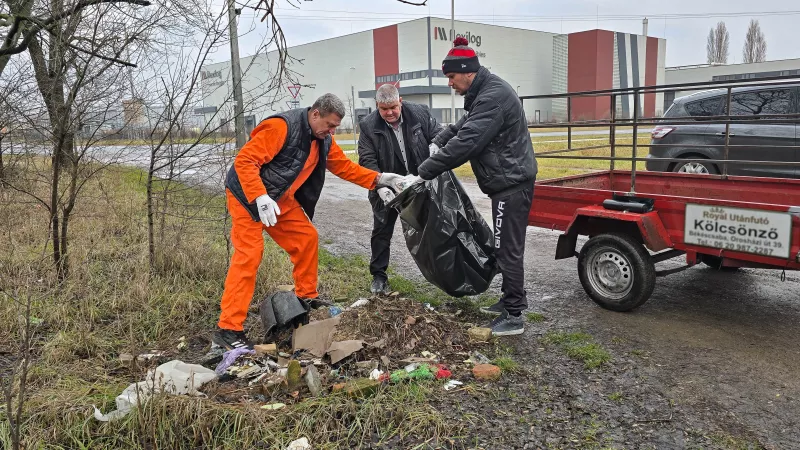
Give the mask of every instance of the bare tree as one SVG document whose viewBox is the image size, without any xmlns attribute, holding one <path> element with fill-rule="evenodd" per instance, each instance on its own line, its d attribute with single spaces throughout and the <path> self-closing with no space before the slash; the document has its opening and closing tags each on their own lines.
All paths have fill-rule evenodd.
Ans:
<svg viewBox="0 0 800 450">
<path fill-rule="evenodd" d="M 0 28 L 7 28 L 0 45 L 0 75 L 4 70 L 12 54 L 18 54 L 27 50 L 32 40 L 42 31 L 50 32 L 57 29 L 60 22 L 70 20 L 73 16 L 82 14 L 83 10 L 99 4 L 125 3 L 143 6 L 147 6 L 151 3 L 146 0 L 81 0 L 68 3 L 61 1 L 52 1 L 52 10 L 47 13 L 37 14 L 42 9 L 42 5 L 37 5 L 37 0 L 4 0 L 0 5 Z M 75 49 L 81 50 L 81 46 L 74 46 Z"/>
<path fill-rule="evenodd" d="M 743 63 L 765 62 L 766 58 L 767 45 L 764 34 L 762 31 L 758 20 L 751 19 L 746 35 L 743 50 Z"/>
<path fill-rule="evenodd" d="M 721 21 L 717 23 L 716 27 L 711 28 L 707 40 L 707 62 L 710 64 L 726 64 L 728 61 L 730 36 L 725 23 Z"/>
<path fill-rule="evenodd" d="M 21 310 L 18 319 L 18 340 L 19 344 L 18 353 L 14 356 L 12 361 L 6 361 L 5 368 L 0 371 L 0 385 L 2 389 L 6 419 L 9 423 L 11 441 L 13 450 L 21 450 L 22 446 L 22 429 L 24 422 L 25 403 L 28 387 L 28 376 L 31 365 L 31 349 L 33 341 L 34 330 L 32 322 L 31 311 L 33 297 L 30 292 L 24 293 L 17 292 L 13 294 L 5 291 L 0 287 L 0 298 L 6 297 L 2 301 L 12 303 Z"/>
<path fill-rule="evenodd" d="M 130 55 L 142 50 L 153 28 L 167 19 L 167 4 L 162 4 L 145 12 L 127 2 L 95 2 L 76 11 L 76 4 L 67 7 L 65 0 L 53 0 L 34 5 L 33 10 L 75 11 L 41 29 L 47 33 L 29 35 L 27 42 L 28 53 L 20 56 L 24 59 L 29 57 L 40 96 L 40 102 L 29 98 L 12 105 L 15 114 L 25 119 L 48 144 L 50 158 L 49 175 L 38 177 L 37 182 L 48 184 L 50 193 L 47 199 L 36 195 L 37 190 L 21 185 L 10 186 L 30 195 L 49 212 L 49 232 L 52 243 L 52 256 L 59 279 L 65 279 L 68 274 L 68 239 L 69 221 L 80 191 L 87 179 L 98 171 L 87 159 L 89 147 L 78 145 L 77 135 L 86 129 L 87 119 L 96 117 L 100 111 L 108 111 L 120 93 L 118 87 L 123 73 L 123 66 L 131 64 L 120 59 L 123 54 Z M 40 104 L 46 113 L 43 118 L 36 107 Z"/>
</svg>

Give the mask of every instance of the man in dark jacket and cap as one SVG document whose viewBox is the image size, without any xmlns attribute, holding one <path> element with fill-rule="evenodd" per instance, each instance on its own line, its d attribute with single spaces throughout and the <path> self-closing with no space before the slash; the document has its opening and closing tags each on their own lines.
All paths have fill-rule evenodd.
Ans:
<svg viewBox="0 0 800 450">
<path fill-rule="evenodd" d="M 527 219 L 531 208 L 537 165 L 523 107 L 513 88 L 509 84 L 480 65 L 477 55 L 464 38 L 459 36 L 443 62 L 442 70 L 449 79 L 449 86 L 465 98 L 464 108 L 467 112 L 457 123 L 447 126 L 434 138 L 430 150 L 432 156 L 418 166 L 418 177 L 407 176 L 407 183 L 431 180 L 446 171 L 456 168 L 469 161 L 481 190 L 491 198 L 495 239 L 495 255 L 503 278 L 501 299 L 495 304 L 480 311 L 497 316 L 491 325 L 493 336 L 518 335 L 524 332 L 524 321 L 520 314 L 527 308 L 527 298 L 524 286 L 524 256 Z"/>
<path fill-rule="evenodd" d="M 417 166 L 428 157 L 431 140 L 443 129 L 431 115 L 427 106 L 403 101 L 395 85 L 385 84 L 377 88 L 376 95 L 377 110 L 366 116 L 360 123 L 361 132 L 358 142 L 359 165 L 378 172 L 389 172 L 404 175 L 410 174 L 417 175 Z M 388 294 L 391 288 L 388 283 L 387 270 L 389 261 L 391 240 L 398 215 L 397 211 L 384 205 L 394 198 L 394 192 L 386 186 L 369 192 L 368 197 L 372 207 L 374 220 L 371 241 L 371 250 L 370 271 L 373 278 L 371 288 L 372 294 Z"/>
</svg>

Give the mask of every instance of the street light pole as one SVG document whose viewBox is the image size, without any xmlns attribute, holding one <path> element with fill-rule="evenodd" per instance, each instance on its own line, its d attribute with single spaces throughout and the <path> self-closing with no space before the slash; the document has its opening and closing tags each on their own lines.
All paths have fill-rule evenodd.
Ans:
<svg viewBox="0 0 800 450">
<path fill-rule="evenodd" d="M 236 142 L 237 150 L 242 148 L 246 142 L 244 119 L 241 69 L 239 55 L 238 37 L 237 16 L 239 12 L 236 9 L 234 0 L 228 0 L 229 31 L 231 56 L 231 72 L 233 85 L 234 105 L 234 118 Z"/>
<path fill-rule="evenodd" d="M 451 31 L 450 35 L 451 43 L 454 46 L 451 42 L 455 40 L 455 33 L 456 35 L 454 24 L 454 1 L 456 0 L 451 0 Z M 452 123 L 456 123 L 455 116 L 456 116 L 455 111 L 455 91 L 451 89 L 451 119 Z"/>
<path fill-rule="evenodd" d="M 355 145 L 357 149 L 356 127 L 355 103 L 354 89 L 353 82 L 353 74 L 355 70 L 355 67 L 350 67 L 351 73 L 351 99 L 352 129 L 354 145 Z"/>
</svg>

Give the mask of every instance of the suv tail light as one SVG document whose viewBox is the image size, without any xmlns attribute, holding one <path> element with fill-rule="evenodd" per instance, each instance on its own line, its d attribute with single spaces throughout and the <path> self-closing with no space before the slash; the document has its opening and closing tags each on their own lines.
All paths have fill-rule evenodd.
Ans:
<svg viewBox="0 0 800 450">
<path fill-rule="evenodd" d="M 675 128 L 673 127 L 663 127 L 659 126 L 659 127 L 654 128 L 651 133 L 651 138 L 654 139 L 661 139 L 668 135 L 671 132 L 675 130 Z"/>
</svg>

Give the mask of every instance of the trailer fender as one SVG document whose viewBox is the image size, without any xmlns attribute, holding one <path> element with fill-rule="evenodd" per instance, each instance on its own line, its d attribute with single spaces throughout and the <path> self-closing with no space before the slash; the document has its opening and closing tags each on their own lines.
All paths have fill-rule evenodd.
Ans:
<svg viewBox="0 0 800 450">
<path fill-rule="evenodd" d="M 670 248 L 674 246 L 668 233 L 656 211 L 641 214 L 622 211 L 609 210 L 599 206 L 587 206 L 576 210 L 574 215 L 564 234 L 559 237 L 556 253 L 556 259 L 562 259 L 574 256 L 578 235 L 594 236 L 600 234 L 610 232 L 622 232 L 634 238 L 652 251 L 656 252 Z"/>
</svg>

